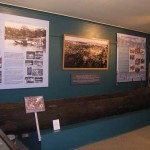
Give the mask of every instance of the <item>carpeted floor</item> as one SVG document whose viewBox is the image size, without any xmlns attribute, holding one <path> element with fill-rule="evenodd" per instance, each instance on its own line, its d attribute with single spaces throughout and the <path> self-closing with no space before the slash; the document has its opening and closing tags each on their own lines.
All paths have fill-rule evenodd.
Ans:
<svg viewBox="0 0 150 150">
<path fill-rule="evenodd" d="M 124 134 L 108 139 L 98 142 L 88 145 L 75 149 L 78 150 L 150 150 L 150 126 L 148 126 L 141 128 Z"/>
</svg>

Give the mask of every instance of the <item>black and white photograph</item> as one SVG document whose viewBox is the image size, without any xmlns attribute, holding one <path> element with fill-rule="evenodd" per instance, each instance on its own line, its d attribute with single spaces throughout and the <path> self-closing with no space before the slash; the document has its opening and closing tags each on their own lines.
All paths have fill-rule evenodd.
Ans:
<svg viewBox="0 0 150 150">
<path fill-rule="evenodd" d="M 35 58 L 38 59 L 43 59 L 43 51 L 36 51 L 35 54 Z"/>
<path fill-rule="evenodd" d="M 35 52 L 33 51 L 27 51 L 26 54 L 26 59 L 35 59 Z"/>
<path fill-rule="evenodd" d="M 33 60 L 25 60 L 25 65 L 28 66 L 33 66 Z"/>
<path fill-rule="evenodd" d="M 32 76 L 43 76 L 43 69 L 32 69 Z"/>
<path fill-rule="evenodd" d="M 43 61 L 36 60 L 35 59 L 33 63 L 35 67 L 36 66 L 42 67 L 43 65 Z"/>
<path fill-rule="evenodd" d="M 34 83 L 34 77 L 25 77 L 26 84 L 27 83 Z"/>
<path fill-rule="evenodd" d="M 27 67 L 27 75 L 32 75 L 32 67 Z"/>
<path fill-rule="evenodd" d="M 2 57 L 0 57 L 0 68 L 2 68 Z"/>
<path fill-rule="evenodd" d="M 26 50 L 41 50 L 45 51 L 46 45 L 46 29 L 37 26 L 33 26 L 31 25 L 18 23 L 10 22 L 5 22 L 5 45 L 6 49 L 14 50 L 13 49 L 28 51 Z"/>
<path fill-rule="evenodd" d="M 35 83 L 42 83 L 43 81 L 43 77 L 35 77 Z"/>
</svg>

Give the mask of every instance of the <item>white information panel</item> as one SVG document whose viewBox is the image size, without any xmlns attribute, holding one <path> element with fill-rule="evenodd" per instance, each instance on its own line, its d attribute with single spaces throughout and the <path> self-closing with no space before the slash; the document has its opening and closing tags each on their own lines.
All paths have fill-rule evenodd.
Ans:
<svg viewBox="0 0 150 150">
<path fill-rule="evenodd" d="M 0 89 L 26 88 L 39 87 L 48 87 L 48 73 L 49 39 L 49 21 L 42 20 L 24 17 L 0 13 L 0 69 Z"/>
<path fill-rule="evenodd" d="M 146 80 L 146 38 L 134 36 L 123 34 L 118 33 L 117 36 L 117 82 L 124 82 L 137 81 L 141 81 Z"/>
</svg>

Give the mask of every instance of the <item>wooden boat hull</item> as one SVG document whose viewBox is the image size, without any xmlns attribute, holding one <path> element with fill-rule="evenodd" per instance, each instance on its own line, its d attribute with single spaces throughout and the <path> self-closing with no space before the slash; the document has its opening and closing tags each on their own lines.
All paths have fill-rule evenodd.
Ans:
<svg viewBox="0 0 150 150">
<path fill-rule="evenodd" d="M 91 120 L 98 119 L 104 117 L 121 114 L 124 113 L 142 109 L 150 107 L 150 89 L 148 88 L 141 88 L 143 89 L 132 90 L 128 91 L 102 95 L 98 95 L 82 97 L 78 97 L 65 99 L 51 100 L 46 100 L 45 103 L 45 107 L 46 111 L 44 112 L 39 112 L 38 115 L 40 127 L 42 129 L 44 129 L 52 127 L 52 120 L 56 119 L 60 119 L 60 124 L 63 125 L 67 125 L 86 121 Z M 24 103 L 0 103 L 0 127 L 4 132 L 9 133 L 22 133 L 36 130 L 35 120 L 34 115 L 34 113 L 26 114 L 25 109 L 25 107 Z"/>
</svg>

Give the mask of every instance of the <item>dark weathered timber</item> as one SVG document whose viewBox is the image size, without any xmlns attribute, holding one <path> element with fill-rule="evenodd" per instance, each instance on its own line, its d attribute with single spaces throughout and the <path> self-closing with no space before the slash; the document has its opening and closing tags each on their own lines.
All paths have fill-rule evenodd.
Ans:
<svg viewBox="0 0 150 150">
<path fill-rule="evenodd" d="M 38 113 L 40 128 L 44 129 L 52 127 L 52 120 L 60 118 L 60 123 L 61 125 L 65 125 L 77 123 L 85 121 L 92 120 L 108 116 L 120 114 L 133 111 L 142 109 L 150 107 L 150 89 L 148 88 L 140 88 L 142 89 L 133 90 L 122 92 L 114 93 L 110 94 L 100 95 L 81 97 L 63 99 L 53 100 L 49 100 L 45 101 L 46 112 L 40 112 Z M 24 102 L 20 103 L 0 103 L 0 127 L 4 132 L 9 133 L 20 133 L 37 130 L 36 129 L 34 115 L 33 113 L 29 114 L 25 114 L 25 109 Z"/>
<path fill-rule="evenodd" d="M 6 136 L 8 135 L 4 135 L 6 134 L 0 129 L 0 137 L 2 140 L 7 146 L 10 150 L 21 150 Z M 6 148 L 3 146 L 2 142 L 0 146 L 1 150 L 5 150 Z"/>
</svg>

